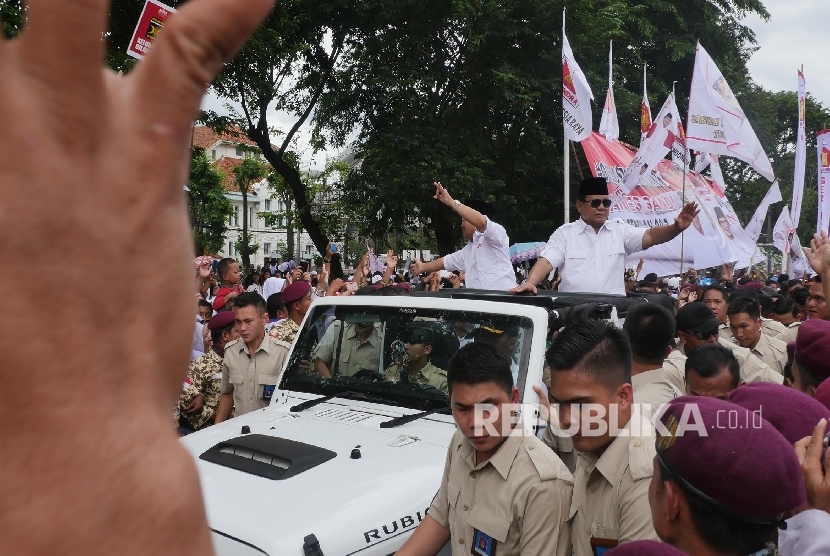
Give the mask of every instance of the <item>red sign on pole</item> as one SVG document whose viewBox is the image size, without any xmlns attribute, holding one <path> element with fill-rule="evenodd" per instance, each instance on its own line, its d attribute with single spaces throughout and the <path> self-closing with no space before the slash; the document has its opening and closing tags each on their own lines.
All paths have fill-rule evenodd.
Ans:
<svg viewBox="0 0 830 556">
<path fill-rule="evenodd" d="M 162 28 L 167 17 L 176 11 L 176 9 L 155 0 L 147 0 L 134 33 L 127 51 L 128 55 L 142 60 L 150 48 L 152 43 Z"/>
</svg>

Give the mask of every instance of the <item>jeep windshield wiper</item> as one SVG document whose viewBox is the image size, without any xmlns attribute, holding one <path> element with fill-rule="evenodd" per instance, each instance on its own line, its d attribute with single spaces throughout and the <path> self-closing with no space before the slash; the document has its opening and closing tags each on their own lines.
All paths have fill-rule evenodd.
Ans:
<svg viewBox="0 0 830 556">
<path fill-rule="evenodd" d="M 331 400 L 338 397 L 340 398 L 381 403 L 391 405 L 399 405 L 379 396 L 374 396 L 355 391 L 345 391 L 334 394 L 303 402 L 293 406 L 288 410 L 292 412 L 300 412 Z"/>
<path fill-rule="evenodd" d="M 380 423 L 380 428 L 392 428 L 406 424 L 427 416 L 437 413 L 445 413 L 451 409 L 450 405 L 441 408 L 404 416 L 394 418 L 390 420 Z"/>
</svg>

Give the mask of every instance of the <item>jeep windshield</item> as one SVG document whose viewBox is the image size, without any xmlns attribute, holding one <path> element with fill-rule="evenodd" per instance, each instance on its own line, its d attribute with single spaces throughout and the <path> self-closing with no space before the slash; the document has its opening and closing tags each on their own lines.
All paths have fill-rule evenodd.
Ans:
<svg viewBox="0 0 830 556">
<path fill-rule="evenodd" d="M 447 363 L 461 347 L 471 342 L 486 342 L 496 347 L 509 357 L 516 386 L 523 392 L 533 332 L 532 320 L 525 317 L 472 311 L 378 305 L 369 303 L 362 305 L 315 305 L 310 311 L 298 336 L 280 383 L 280 389 L 332 396 L 342 392 L 348 397 L 360 392 L 365 400 L 426 411 L 444 408 L 449 405 L 446 376 Z"/>
</svg>

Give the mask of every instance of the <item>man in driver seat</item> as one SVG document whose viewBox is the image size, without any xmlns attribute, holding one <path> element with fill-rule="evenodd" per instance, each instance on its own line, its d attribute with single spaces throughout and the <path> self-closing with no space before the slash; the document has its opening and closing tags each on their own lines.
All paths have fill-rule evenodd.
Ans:
<svg viewBox="0 0 830 556">
<path fill-rule="evenodd" d="M 381 345 L 381 341 L 378 330 L 373 321 L 347 323 L 337 320 L 327 330 L 313 354 L 314 368 L 317 373 L 328 378 L 338 375 L 351 377 L 363 370 L 379 373 Z"/>
<path fill-rule="evenodd" d="M 435 366 L 429 360 L 435 340 L 435 333 L 431 328 L 420 327 L 411 330 L 409 337 L 404 344 L 406 358 L 402 361 L 396 361 L 385 370 L 385 378 L 390 381 L 429 385 L 445 393 L 447 392 L 447 372 Z"/>
</svg>

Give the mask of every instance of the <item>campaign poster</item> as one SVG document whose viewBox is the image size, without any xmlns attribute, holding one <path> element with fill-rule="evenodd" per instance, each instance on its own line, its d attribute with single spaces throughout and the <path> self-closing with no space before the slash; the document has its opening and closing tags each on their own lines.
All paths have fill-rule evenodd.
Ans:
<svg viewBox="0 0 830 556">
<path fill-rule="evenodd" d="M 127 50 L 128 55 L 138 59 L 142 59 L 150 49 L 152 43 L 161 31 L 167 18 L 170 14 L 175 13 L 175 9 L 155 0 L 147 0 Z"/>
</svg>

